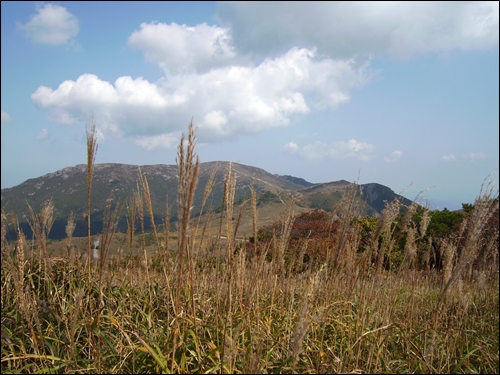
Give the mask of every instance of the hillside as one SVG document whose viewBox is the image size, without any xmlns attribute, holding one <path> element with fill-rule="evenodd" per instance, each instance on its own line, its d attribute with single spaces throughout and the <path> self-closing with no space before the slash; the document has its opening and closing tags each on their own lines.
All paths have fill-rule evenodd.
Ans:
<svg viewBox="0 0 500 375">
<path fill-rule="evenodd" d="M 55 220 L 49 237 L 53 239 L 64 238 L 67 220 L 72 210 L 77 218 L 74 236 L 86 236 L 86 224 L 82 220 L 87 203 L 86 165 L 81 164 L 28 180 L 17 186 L 1 190 L 1 207 L 7 213 L 15 213 L 26 235 L 32 235 L 26 220 L 29 203 L 36 212 L 44 202 L 53 199 Z M 151 199 L 156 223 L 161 223 L 164 217 L 167 198 L 171 213 L 171 220 L 175 221 L 177 217 L 177 166 L 164 164 L 137 166 L 132 164 L 95 164 L 94 170 L 91 195 L 92 200 L 91 204 L 92 234 L 101 233 L 103 213 L 111 196 L 113 203 L 119 202 L 125 206 L 137 187 L 139 168 L 147 179 L 151 193 Z M 340 200 L 344 191 L 351 183 L 345 180 L 334 182 L 314 184 L 297 177 L 276 175 L 259 168 L 236 163 L 232 163 L 233 172 L 236 176 L 235 202 L 240 203 L 250 196 L 250 186 L 253 185 L 258 195 L 259 218 L 265 223 L 276 217 L 292 197 L 296 199 L 296 212 L 318 208 L 330 211 L 333 205 Z M 216 168 L 215 182 L 207 204 L 215 211 L 220 209 L 224 186 L 224 181 L 230 162 L 220 162 L 200 163 L 199 178 L 194 200 L 193 215 L 199 215 L 205 187 L 214 168 Z M 397 196 L 390 188 L 376 183 L 371 183 L 358 187 L 363 189 L 362 199 L 366 202 L 363 214 L 370 215 L 378 215 L 384 207 L 384 200 L 391 201 Z M 125 231 L 126 227 L 125 209 L 120 217 L 119 231 Z M 150 226 L 150 222 L 146 219 L 146 226 Z M 411 203 L 405 199 L 404 204 Z"/>
</svg>

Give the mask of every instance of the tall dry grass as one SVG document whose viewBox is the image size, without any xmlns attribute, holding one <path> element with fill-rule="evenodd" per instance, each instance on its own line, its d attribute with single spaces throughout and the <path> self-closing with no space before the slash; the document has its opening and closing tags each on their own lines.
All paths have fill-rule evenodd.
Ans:
<svg viewBox="0 0 500 375">
<path fill-rule="evenodd" d="M 407 207 L 406 214 L 399 218 L 401 202 L 388 202 L 364 252 L 359 252 L 361 233 L 356 218 L 360 192 L 355 186 L 335 210 L 338 222 L 335 242 L 317 267 L 293 267 L 304 262 L 302 250 L 290 253 L 288 240 L 294 219 L 291 205 L 276 225 L 273 240 L 266 244 L 258 239 L 257 193 L 251 188 L 250 200 L 254 241 L 250 254 L 235 241 L 239 219 L 245 212 L 235 210 L 234 200 L 236 177 L 231 167 L 227 172 L 220 218 L 209 207 L 204 217 L 193 218 L 191 213 L 199 163 L 195 153 L 195 130 L 190 123 L 187 140 L 182 136 L 178 151 L 178 201 L 179 221 L 177 233 L 170 233 L 168 205 L 165 212 L 163 240 L 159 228 L 153 229 L 153 244 L 146 246 L 145 214 L 154 222 L 147 178 L 140 174 L 137 191 L 128 203 L 128 231 L 123 241 L 128 241 L 129 252 L 121 262 L 106 255 L 115 233 L 118 206 L 108 206 L 101 242 L 100 262 L 88 269 L 79 257 L 53 257 L 44 248 L 50 222 L 46 206 L 33 216 L 33 228 L 42 223 L 34 251 L 29 250 L 24 234 L 18 229 L 17 239 L 8 242 L 5 236 L 8 225 L 18 228 L 17 220 L 2 211 L 1 220 L 2 237 L 1 298 L 2 373 L 96 373 L 339 373 L 444 373 L 498 373 L 498 310 L 498 234 L 486 235 L 485 224 L 499 206 L 490 184 L 481 194 L 458 235 L 443 241 L 444 272 L 416 270 L 417 251 L 427 246 L 426 235 L 430 214 L 424 210 L 420 221 L 414 221 L 414 206 Z M 387 261 L 402 237 L 404 258 L 396 270 Z M 208 237 L 208 219 L 219 221 L 218 237 Z M 203 208 L 209 200 L 214 180 L 211 176 L 203 194 Z M 177 252 L 169 248 L 169 237 L 177 234 Z M 40 266 L 40 254 L 50 267 Z M 98 149 L 95 143 L 88 151 Z"/>
<path fill-rule="evenodd" d="M 91 190 L 92 186 L 93 172 L 95 161 L 95 157 L 98 149 L 96 129 L 96 123 L 94 120 L 92 115 L 88 126 L 86 131 L 87 147 L 87 210 L 86 214 L 87 222 L 88 256 L 88 261 L 89 279 L 90 277 L 90 271 L 92 255 L 91 246 Z"/>
</svg>

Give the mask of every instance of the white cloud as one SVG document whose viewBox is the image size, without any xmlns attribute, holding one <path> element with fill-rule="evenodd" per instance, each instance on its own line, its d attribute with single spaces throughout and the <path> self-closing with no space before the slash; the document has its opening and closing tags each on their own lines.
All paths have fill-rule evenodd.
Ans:
<svg viewBox="0 0 500 375">
<path fill-rule="evenodd" d="M 488 38 L 496 35 L 497 41 L 498 44 L 499 7 L 499 3 L 496 1 L 485 1 L 481 2 L 473 2 L 464 5 L 462 14 L 461 31 L 464 36 L 475 38 Z"/>
<path fill-rule="evenodd" d="M 320 53 L 333 57 L 354 57 L 363 58 L 388 52 L 394 58 L 408 58 L 421 53 L 448 51 L 454 49 L 470 50 L 490 48 L 498 45 L 499 33 L 499 2 L 221 2 L 218 7 L 217 16 L 223 26 L 231 26 L 235 47 L 242 52 L 251 52 L 257 55 L 267 55 L 271 53 L 281 53 L 292 46 L 317 47 Z"/>
<path fill-rule="evenodd" d="M 2 122 L 7 122 L 12 120 L 12 118 L 7 112 L 1 111 L 1 122 L 4 123 Z"/>
<path fill-rule="evenodd" d="M 442 160 L 449 162 L 457 160 L 456 159 L 456 158 L 454 154 L 449 154 L 451 155 L 446 155 L 442 157 Z"/>
<path fill-rule="evenodd" d="M 74 124 L 77 120 L 67 111 L 61 108 L 56 108 L 52 110 L 51 114 L 48 118 L 48 120 L 60 123 L 66 125 L 70 125 Z"/>
<path fill-rule="evenodd" d="M 45 128 L 42 129 L 42 130 L 36 138 L 38 140 L 42 140 L 48 137 L 49 133 L 47 129 Z"/>
<path fill-rule="evenodd" d="M 395 150 L 388 156 L 384 156 L 384 160 L 387 162 L 395 162 L 399 160 L 403 155 L 403 152 L 399 151 L 400 150 Z"/>
<path fill-rule="evenodd" d="M 184 74 L 196 72 L 206 72 L 212 68 L 226 66 L 237 56 L 231 44 L 231 37 L 229 29 L 216 26 L 210 26 L 204 23 L 191 27 L 185 25 L 158 23 L 142 23 L 139 30 L 132 33 L 128 40 L 128 44 L 142 51 L 148 61 L 158 64 L 168 74 Z"/>
<path fill-rule="evenodd" d="M 467 159 L 474 162 L 475 161 L 482 160 L 486 159 L 486 154 L 480 152 L 478 153 L 469 152 L 471 153 L 464 154 L 462 158 Z"/>
<path fill-rule="evenodd" d="M 298 152 L 299 150 L 299 146 L 294 142 L 292 141 L 285 144 L 284 149 L 293 153 Z"/>
<path fill-rule="evenodd" d="M 168 134 L 163 134 L 155 136 L 141 136 L 136 139 L 135 142 L 137 145 L 149 151 L 165 148 L 172 148 L 177 146 L 178 141 L 181 137 Z"/>
<path fill-rule="evenodd" d="M 216 132 L 220 132 L 218 133 L 224 132 L 224 127 L 228 122 L 227 116 L 224 112 L 219 110 L 220 111 L 212 111 L 208 113 L 204 116 L 203 121 L 204 126 L 215 131 Z"/>
<path fill-rule="evenodd" d="M 207 141 L 228 138 L 244 133 L 256 133 L 272 127 L 288 126 L 293 116 L 307 114 L 314 108 L 334 107 L 349 100 L 351 89 L 365 84 L 369 81 L 371 73 L 367 63 L 360 66 L 352 60 L 336 60 L 320 58 L 315 50 L 293 48 L 285 54 L 273 59 L 267 59 L 257 66 L 232 66 L 212 69 L 204 73 L 168 76 L 153 84 L 141 78 L 119 77 L 114 84 L 101 80 L 93 74 L 84 74 L 75 81 L 69 80 L 62 82 L 56 90 L 41 85 L 32 96 L 33 103 L 40 109 L 51 108 L 56 111 L 51 116 L 52 120 L 64 123 L 94 112 L 102 138 L 107 135 L 121 136 L 137 138 L 139 145 L 149 150 L 151 141 L 136 137 L 147 137 L 170 134 L 183 129 L 192 117 L 200 130 L 198 136 L 201 141 Z"/>
<path fill-rule="evenodd" d="M 78 19 L 63 7 L 53 4 L 47 4 L 42 7 L 39 7 L 36 14 L 32 16 L 30 21 L 26 24 L 16 23 L 18 28 L 25 31 L 28 37 L 35 43 L 53 45 L 61 45 L 69 43 L 78 34 L 79 30 Z"/>
<path fill-rule="evenodd" d="M 352 139 L 347 142 L 340 141 L 329 144 L 319 141 L 318 141 L 313 144 L 308 144 L 300 148 L 294 141 L 287 143 L 284 147 L 285 150 L 297 154 L 301 157 L 308 160 L 312 160 L 328 158 L 335 159 L 356 159 L 362 161 L 368 161 L 376 157 L 373 153 L 375 149 L 374 145 L 364 142 L 359 142 L 354 139 Z"/>
</svg>

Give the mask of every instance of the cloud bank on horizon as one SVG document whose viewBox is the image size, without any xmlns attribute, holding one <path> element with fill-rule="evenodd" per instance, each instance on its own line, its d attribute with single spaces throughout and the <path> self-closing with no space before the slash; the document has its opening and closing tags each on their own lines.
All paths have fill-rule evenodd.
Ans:
<svg viewBox="0 0 500 375">
<path fill-rule="evenodd" d="M 143 23 L 128 36 L 128 46 L 142 52 L 146 61 L 161 68 L 165 75 L 154 83 L 141 77 L 121 76 L 111 83 L 89 72 L 63 82 L 57 87 L 40 86 L 32 95 L 32 101 L 39 109 L 50 109 L 49 120 L 67 125 L 81 122 L 93 112 L 99 123 L 99 139 L 128 139 L 146 150 L 175 147 L 188 117 L 194 117 L 199 130 L 198 137 L 202 142 L 215 142 L 245 134 L 255 134 L 271 128 L 287 127 L 294 118 L 327 108 L 334 108 L 349 102 L 352 89 L 363 87 L 377 77 L 377 71 L 370 67 L 371 58 L 383 56 L 399 60 L 431 52 L 444 53 L 451 50 L 481 50 L 498 46 L 498 2 L 388 3 L 319 2 L 309 3 L 258 2 L 254 3 L 229 2 L 218 4 L 217 18 L 222 26 L 203 24 L 193 25 L 155 22 Z M 78 35 L 78 19 L 62 6 L 47 4 L 42 6 L 27 24 L 18 26 L 36 43 L 55 45 L 74 42 Z M 371 160 L 376 146 L 362 140 L 348 139 L 336 142 L 299 145 L 293 139 L 283 148 L 307 159 L 355 157 L 359 160 Z M 404 154 L 397 150 L 383 158 L 388 162 L 395 162 Z M 443 160 L 451 161 L 455 156 L 443 156 Z M 478 156 L 466 156 L 472 160 Z"/>
</svg>

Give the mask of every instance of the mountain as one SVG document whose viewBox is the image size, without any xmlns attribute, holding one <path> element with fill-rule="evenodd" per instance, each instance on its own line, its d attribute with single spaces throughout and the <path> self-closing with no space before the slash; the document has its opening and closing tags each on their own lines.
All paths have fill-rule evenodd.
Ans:
<svg viewBox="0 0 500 375">
<path fill-rule="evenodd" d="M 48 238 L 59 239 L 66 237 L 65 228 L 71 210 L 76 215 L 74 237 L 87 236 L 86 224 L 83 219 L 87 204 L 87 165 L 76 165 L 26 181 L 17 186 L 1 190 L 1 206 L 5 213 L 13 213 L 17 217 L 24 232 L 31 237 L 31 231 L 26 220 L 28 209 L 27 202 L 37 213 L 43 203 L 52 199 L 54 204 L 54 224 Z M 121 203 L 125 208 L 138 187 L 139 169 L 147 179 L 150 190 L 155 223 L 160 224 L 164 219 L 167 199 L 170 208 L 172 221 L 177 220 L 177 166 L 163 164 L 139 166 L 134 165 L 106 163 L 94 165 L 91 195 L 91 222 L 92 234 L 101 233 L 104 211 L 111 197 L 113 203 Z M 343 193 L 352 183 L 345 181 L 315 184 L 297 177 L 276 175 L 259 168 L 231 162 L 233 174 L 236 176 L 235 205 L 241 204 L 250 197 L 250 186 L 253 185 L 257 193 L 260 224 L 276 219 L 288 201 L 294 198 L 297 211 L 303 211 L 319 208 L 329 211 L 341 198 Z M 216 167 L 215 182 L 203 213 L 210 207 L 216 212 L 220 209 L 224 187 L 224 181 L 230 162 L 200 162 L 197 188 L 196 188 L 192 215 L 199 215 L 205 188 L 212 172 Z M 366 203 L 363 214 L 378 216 L 384 207 L 384 200 L 391 201 L 397 196 L 390 188 L 375 183 L 358 186 L 363 190 L 362 198 Z M 118 231 L 126 231 L 126 208 L 121 213 Z M 145 207 L 145 224 L 147 228 L 151 224 Z M 410 204 L 410 200 L 404 199 L 403 204 Z M 15 234 L 11 230 L 9 238 Z"/>
<path fill-rule="evenodd" d="M 308 187 L 314 185 L 314 183 L 309 182 L 304 179 L 287 175 L 281 176 L 281 177 L 293 183 L 300 185 L 304 187 Z"/>
</svg>

